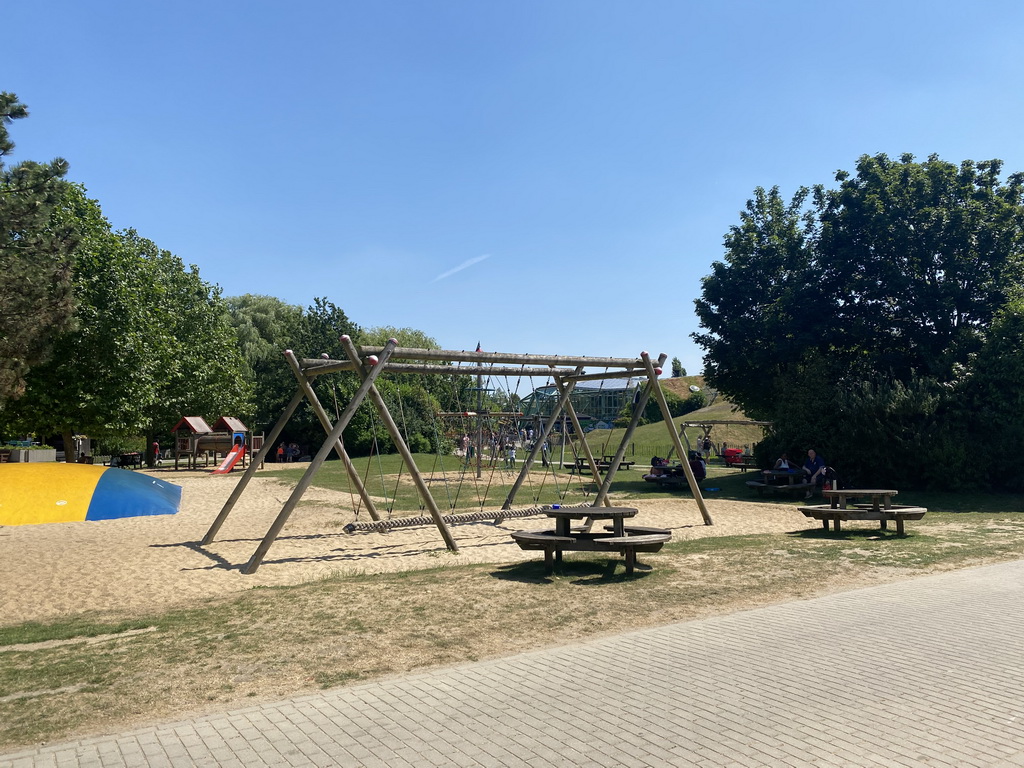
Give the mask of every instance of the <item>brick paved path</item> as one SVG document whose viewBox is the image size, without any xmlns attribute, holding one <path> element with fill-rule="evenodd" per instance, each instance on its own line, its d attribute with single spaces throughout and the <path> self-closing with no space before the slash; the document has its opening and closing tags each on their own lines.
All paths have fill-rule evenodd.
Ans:
<svg viewBox="0 0 1024 768">
<path fill-rule="evenodd" d="M 482 766 L 1024 766 L 1024 561 L 957 572 L 616 636 L 582 644 L 385 680 L 115 735 L 48 746 L 0 757 L 0 766 Z"/>
</svg>

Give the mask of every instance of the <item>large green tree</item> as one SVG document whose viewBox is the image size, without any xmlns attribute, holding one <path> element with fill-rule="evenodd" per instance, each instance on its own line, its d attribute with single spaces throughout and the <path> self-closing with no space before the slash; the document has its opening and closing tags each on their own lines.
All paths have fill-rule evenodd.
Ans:
<svg viewBox="0 0 1024 768">
<path fill-rule="evenodd" d="M 817 223 L 803 207 L 810 191 L 802 188 L 788 203 L 775 187 L 768 191 L 758 188 L 740 216 L 740 223 L 731 227 L 725 238 L 725 259 L 712 263 L 712 273 L 702 279 L 702 295 L 695 303 L 702 330 L 693 337 L 704 350 L 704 375 L 709 383 L 742 405 L 752 417 L 769 417 L 777 400 L 776 388 L 791 366 L 798 364 L 807 350 L 818 345 L 824 331 L 824 294 L 819 288 L 813 246 Z"/>
<path fill-rule="evenodd" d="M 12 152 L 14 145 L 9 136 L 8 127 L 13 121 L 28 116 L 28 110 L 13 93 L 0 92 L 0 409 L 9 398 L 20 396 L 24 388 L 24 377 L 33 365 L 48 356 L 53 337 L 71 325 L 74 307 L 71 280 L 70 250 L 76 243 L 75 228 L 57 222 L 52 215 L 59 201 L 68 163 L 59 157 L 49 163 L 23 162 L 9 168 L 2 160 Z"/>
<path fill-rule="evenodd" d="M 79 242 L 73 253 L 73 282 L 78 302 L 75 327 L 56 336 L 50 361 L 36 365 L 27 375 L 24 396 L 10 406 L 4 416 L 10 428 L 27 432 L 64 435 L 67 446 L 74 432 L 102 438 L 165 434 L 182 415 L 243 415 L 249 411 L 248 382 L 235 336 L 218 291 L 202 281 L 194 267 L 187 270 L 179 259 L 131 231 L 114 233 L 97 205 L 80 186 L 67 184 L 53 218 L 74 228 Z"/>
<path fill-rule="evenodd" d="M 977 374 L 985 353 L 991 355 L 990 329 L 998 316 L 1004 329 L 1015 327 L 1003 310 L 1024 275 L 1024 176 L 1015 173 L 1002 180 L 999 161 L 948 163 L 933 156 L 924 162 L 880 155 L 860 157 L 855 173 L 838 172 L 836 188 L 802 189 L 788 202 L 777 191 L 759 189 L 725 239 L 726 257 L 713 265 L 696 305 L 703 330 L 693 336 L 704 349 L 707 380 L 753 416 L 776 422 L 765 450 L 790 452 L 813 445 L 864 481 L 891 478 L 904 484 L 933 484 L 968 474 L 956 446 L 964 443 L 969 416 L 962 407 L 964 381 Z"/>
<path fill-rule="evenodd" d="M 890 375 L 901 381 L 913 374 L 948 379 L 981 347 L 985 329 L 1007 300 L 1007 289 L 1020 283 L 1024 272 L 1024 176 L 1016 174 L 1001 182 L 999 161 L 955 165 L 932 157 L 920 164 L 907 154 L 897 161 L 879 155 L 861 157 L 855 174 L 837 173 L 838 188 L 802 189 L 787 203 L 776 190 L 759 189 L 725 239 L 726 253 L 704 280 L 696 308 L 703 329 L 693 337 L 704 349 L 708 382 L 755 415 L 770 418 L 785 393 L 778 388 L 804 361 L 823 355 L 831 365 L 830 380 L 843 375 Z"/>
</svg>

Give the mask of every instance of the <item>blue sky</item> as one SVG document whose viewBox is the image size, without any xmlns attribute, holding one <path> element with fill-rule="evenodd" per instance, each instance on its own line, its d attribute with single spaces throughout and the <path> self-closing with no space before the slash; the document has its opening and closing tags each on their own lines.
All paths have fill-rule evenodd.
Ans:
<svg viewBox="0 0 1024 768">
<path fill-rule="evenodd" d="M 227 294 L 268 294 L 305 307 L 325 295 L 362 326 L 415 326 L 444 346 L 534 353 L 634 357 L 642 350 L 679 357 L 690 374 L 701 370 L 693 302 L 713 261 L 723 256 L 722 239 L 755 187 L 778 185 L 788 197 L 801 185 L 831 182 L 837 169 L 851 169 L 861 154 L 936 154 L 949 161 L 1002 158 L 1007 172 L 1024 170 L 1021 140 L 1024 6 L 1019 0 L 960 2 L 654 1 L 450 1 L 136 2 L 6 0 L 0 86 L 28 104 L 32 117 L 14 125 L 15 160 L 64 158 L 116 228 L 132 228 L 191 263 Z"/>
</svg>

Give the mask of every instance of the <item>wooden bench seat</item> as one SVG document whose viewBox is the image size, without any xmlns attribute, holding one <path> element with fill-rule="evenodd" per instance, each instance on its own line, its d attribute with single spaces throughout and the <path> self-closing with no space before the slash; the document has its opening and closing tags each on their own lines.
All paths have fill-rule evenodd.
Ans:
<svg viewBox="0 0 1024 768">
<path fill-rule="evenodd" d="M 767 491 L 773 493 L 778 493 L 805 492 L 815 486 L 808 482 L 789 484 L 772 484 L 761 481 L 746 481 L 746 485 L 750 488 L 757 490 L 759 495 L 763 495 Z"/>
<path fill-rule="evenodd" d="M 898 535 L 905 535 L 905 520 L 921 520 L 928 510 L 922 507 L 900 506 L 895 506 L 889 509 L 881 509 L 877 510 L 860 506 L 852 508 L 842 509 L 833 508 L 829 505 L 817 505 L 806 507 L 797 507 L 806 517 L 822 520 L 825 531 L 829 530 L 829 521 L 833 524 L 834 531 L 839 532 L 841 522 L 850 520 L 857 521 L 863 520 L 880 521 L 881 530 L 887 530 L 888 521 L 895 521 Z"/>
<path fill-rule="evenodd" d="M 628 525 L 624 527 L 624 532 L 628 535 L 664 534 L 671 535 L 671 530 L 662 528 L 638 526 L 630 526 Z M 603 530 L 610 531 L 614 531 L 614 526 L 610 525 L 606 525 Z"/>
<path fill-rule="evenodd" d="M 553 571 L 554 562 L 556 551 L 560 560 L 562 548 L 575 543 L 576 539 L 572 537 L 559 536 L 551 532 L 517 531 L 510 534 L 522 550 L 543 550 L 545 558 L 545 572 L 550 575 Z"/>
<path fill-rule="evenodd" d="M 659 533 L 603 538 L 599 540 L 601 545 L 617 551 L 624 555 L 627 575 L 634 573 L 637 552 L 658 552 L 671 538 L 671 534 L 667 532 Z"/>
<path fill-rule="evenodd" d="M 566 550 L 577 551 L 618 552 L 624 556 L 627 574 L 632 574 L 635 568 L 637 552 L 657 552 L 672 538 L 669 530 L 635 527 L 630 530 L 644 531 L 636 535 L 628 535 L 617 537 L 602 534 L 581 532 L 570 537 L 557 535 L 552 531 L 518 531 L 510 534 L 522 550 L 543 550 L 545 555 L 545 571 L 549 575 L 553 572 L 554 562 L 561 562 L 562 552 Z"/>
</svg>

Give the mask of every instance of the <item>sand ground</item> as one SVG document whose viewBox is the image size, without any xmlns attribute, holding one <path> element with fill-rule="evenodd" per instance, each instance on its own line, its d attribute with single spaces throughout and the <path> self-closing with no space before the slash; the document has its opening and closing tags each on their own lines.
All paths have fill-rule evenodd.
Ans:
<svg viewBox="0 0 1024 768">
<path fill-rule="evenodd" d="M 511 530 L 550 528 L 550 520 L 540 517 L 457 525 L 451 529 L 460 549 L 457 554 L 447 551 L 436 526 L 396 529 L 388 533 L 345 533 L 342 526 L 355 519 L 350 495 L 311 487 L 254 575 L 241 573 L 290 494 L 292 486 L 256 475 L 210 546 L 199 544 L 241 476 L 215 476 L 206 471 L 154 470 L 152 474 L 183 487 L 181 510 L 177 515 L 103 521 L 0 528 L 0 624 L 12 624 L 31 620 L 46 621 L 93 611 L 149 613 L 262 586 L 296 584 L 338 573 L 377 573 L 470 563 L 507 563 L 537 558 L 539 553 L 522 551 L 509 539 Z M 794 507 L 779 504 L 708 500 L 707 506 L 715 524 L 705 527 L 694 500 L 685 498 L 622 502 L 640 510 L 632 524 L 671 528 L 674 539 L 789 531 L 806 527 L 806 520 Z"/>
</svg>

